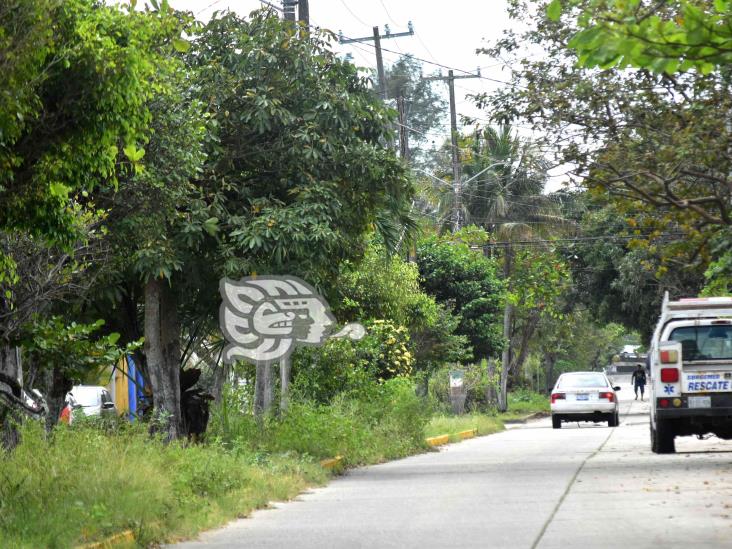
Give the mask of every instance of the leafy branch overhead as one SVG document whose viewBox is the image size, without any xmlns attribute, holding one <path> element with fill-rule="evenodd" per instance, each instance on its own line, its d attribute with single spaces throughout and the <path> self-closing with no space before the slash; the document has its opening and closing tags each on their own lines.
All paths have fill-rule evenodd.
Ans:
<svg viewBox="0 0 732 549">
<path fill-rule="evenodd" d="M 578 53 L 579 64 L 588 67 L 610 68 L 639 67 L 658 73 L 673 74 L 694 69 L 705 75 L 732 63 L 732 3 L 728 0 L 670 0 L 666 1 L 644 0 L 628 0 L 608 2 L 604 0 L 551 0 L 546 9 L 547 16 L 556 23 L 565 11 L 568 17 L 576 18 L 579 29 L 567 44 Z"/>
</svg>

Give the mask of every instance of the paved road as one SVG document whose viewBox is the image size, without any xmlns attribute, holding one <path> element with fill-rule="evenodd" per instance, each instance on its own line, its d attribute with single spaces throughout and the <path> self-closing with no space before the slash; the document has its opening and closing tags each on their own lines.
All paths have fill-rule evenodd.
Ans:
<svg viewBox="0 0 732 549">
<path fill-rule="evenodd" d="M 732 442 L 717 440 L 677 439 L 677 454 L 658 456 L 650 453 L 646 403 L 631 400 L 632 392 L 626 384 L 621 392 L 621 425 L 617 428 L 588 424 L 565 424 L 561 430 L 553 430 L 547 418 L 494 435 L 470 440 L 431 453 L 353 471 L 324 487 L 308 492 L 292 502 L 275 505 L 274 509 L 259 511 L 220 530 L 203 534 L 198 541 L 181 544 L 177 548 L 221 547 L 316 548 L 434 547 L 579 548 L 612 547 L 642 548 L 675 547 L 732 547 Z"/>
</svg>

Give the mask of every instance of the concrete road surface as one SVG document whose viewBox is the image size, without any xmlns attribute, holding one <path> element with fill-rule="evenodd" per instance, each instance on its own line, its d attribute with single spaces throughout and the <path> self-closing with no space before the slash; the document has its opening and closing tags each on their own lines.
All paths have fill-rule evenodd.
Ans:
<svg viewBox="0 0 732 549">
<path fill-rule="evenodd" d="M 443 548 L 447 547 L 566 548 L 620 547 L 625 548 L 732 548 L 732 443 L 714 438 L 703 441 L 687 437 L 677 439 L 676 455 L 655 455 L 650 452 L 647 402 L 634 401 L 631 388 L 624 383 L 621 394 L 621 425 L 612 429 L 603 424 L 565 424 L 561 430 L 552 430 L 549 419 L 543 419 L 490 436 L 470 440 L 429 453 L 381 465 L 354 470 L 325 487 L 312 490 L 289 503 L 277 504 L 221 529 L 202 534 L 198 540 L 175 546 L 181 548 L 215 547 L 278 548 Z"/>
</svg>

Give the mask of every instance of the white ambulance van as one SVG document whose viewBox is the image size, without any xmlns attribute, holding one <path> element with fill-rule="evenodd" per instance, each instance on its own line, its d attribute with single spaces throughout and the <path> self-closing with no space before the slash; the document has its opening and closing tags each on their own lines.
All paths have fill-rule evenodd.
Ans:
<svg viewBox="0 0 732 549">
<path fill-rule="evenodd" d="M 675 453 L 675 437 L 712 434 L 725 439 L 732 439 L 732 297 L 688 298 L 670 302 L 666 292 L 662 307 L 661 315 L 653 336 L 649 353 L 651 372 L 651 409 L 650 418 L 652 451 L 656 453 Z"/>
</svg>

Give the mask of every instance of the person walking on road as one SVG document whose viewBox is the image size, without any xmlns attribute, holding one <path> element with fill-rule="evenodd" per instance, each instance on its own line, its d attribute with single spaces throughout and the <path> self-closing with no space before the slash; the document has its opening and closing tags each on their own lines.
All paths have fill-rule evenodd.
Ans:
<svg viewBox="0 0 732 549">
<path fill-rule="evenodd" d="M 645 370 L 642 365 L 639 364 L 637 368 L 633 373 L 631 377 L 631 382 L 634 387 L 635 396 L 635 400 L 639 399 L 638 398 L 638 392 L 640 389 L 641 399 L 643 402 L 644 398 L 644 390 L 646 382 L 646 374 Z"/>
</svg>

